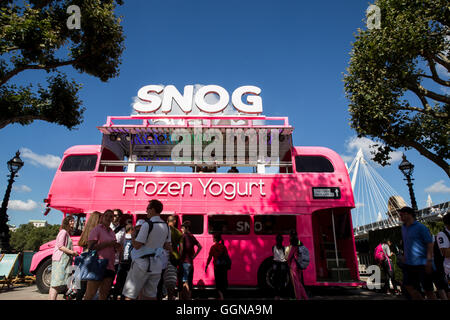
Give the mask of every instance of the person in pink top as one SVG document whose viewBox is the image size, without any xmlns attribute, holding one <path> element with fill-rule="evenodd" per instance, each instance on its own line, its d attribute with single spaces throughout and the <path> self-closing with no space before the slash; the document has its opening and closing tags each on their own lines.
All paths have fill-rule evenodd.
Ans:
<svg viewBox="0 0 450 320">
<path fill-rule="evenodd" d="M 56 300 L 58 293 L 61 293 L 66 288 L 71 271 L 70 267 L 72 263 L 72 258 L 79 254 L 73 250 L 72 241 L 69 234 L 72 233 L 75 222 L 73 216 L 69 215 L 64 218 L 59 232 L 56 239 L 55 247 L 52 257 L 52 263 L 51 282 L 49 292 L 49 300 Z"/>
<path fill-rule="evenodd" d="M 113 217 L 113 210 L 106 210 L 102 216 L 100 222 L 90 233 L 88 239 L 88 248 L 91 250 L 96 250 L 99 258 L 102 259 L 108 259 L 108 264 L 102 281 L 88 281 L 84 300 L 92 300 L 98 289 L 99 293 L 99 300 L 106 300 L 115 276 L 115 271 L 114 264 L 116 251 L 121 251 L 121 245 L 117 242 L 115 234 L 110 227 Z"/>
<path fill-rule="evenodd" d="M 299 240 L 296 232 L 291 230 L 290 237 L 290 245 L 288 249 L 288 255 L 287 262 L 289 266 L 291 279 L 295 292 L 295 296 L 297 300 L 308 300 L 308 297 L 302 283 L 302 271 L 299 267 L 297 262 L 298 254 Z"/>
</svg>

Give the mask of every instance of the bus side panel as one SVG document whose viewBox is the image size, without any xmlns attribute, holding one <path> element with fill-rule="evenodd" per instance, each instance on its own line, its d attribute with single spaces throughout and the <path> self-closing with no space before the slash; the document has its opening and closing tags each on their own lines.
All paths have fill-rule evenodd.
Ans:
<svg viewBox="0 0 450 320">
<path fill-rule="evenodd" d="M 299 240 L 308 248 L 310 255 L 310 263 L 307 268 L 303 271 L 304 283 L 306 285 L 311 285 L 315 284 L 316 280 L 315 265 L 315 255 L 313 235 L 311 216 L 310 214 L 302 214 L 297 217 L 297 229 Z"/>
</svg>

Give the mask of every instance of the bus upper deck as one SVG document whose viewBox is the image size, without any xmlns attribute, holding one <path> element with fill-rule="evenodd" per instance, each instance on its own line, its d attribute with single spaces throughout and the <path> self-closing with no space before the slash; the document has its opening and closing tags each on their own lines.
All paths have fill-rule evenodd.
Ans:
<svg viewBox="0 0 450 320">
<path fill-rule="evenodd" d="M 354 207 L 353 196 L 346 167 L 339 155 L 329 149 L 321 147 L 293 147 L 292 142 L 292 129 L 286 118 L 216 116 L 212 117 L 184 116 L 141 116 L 137 117 L 109 117 L 106 125 L 97 128 L 103 133 L 102 146 L 73 146 L 65 152 L 46 200 L 48 206 L 69 213 L 88 212 L 107 209 L 112 198 L 120 204 L 124 211 L 145 212 L 145 200 L 155 197 L 167 203 L 167 210 L 174 212 L 186 210 L 202 213 L 223 211 L 243 212 L 246 207 L 263 212 L 298 213 L 300 207 L 302 212 L 312 212 L 315 206 L 321 207 L 331 199 L 336 207 Z M 117 124 L 116 121 L 138 121 L 138 124 Z M 281 124 L 267 124 L 268 121 L 281 121 Z M 218 205 L 218 201 L 223 201 L 223 205 Z"/>
</svg>

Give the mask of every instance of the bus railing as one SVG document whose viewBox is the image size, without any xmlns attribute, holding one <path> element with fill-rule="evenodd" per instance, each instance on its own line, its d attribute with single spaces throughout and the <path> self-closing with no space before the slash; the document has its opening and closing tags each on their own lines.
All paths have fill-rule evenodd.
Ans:
<svg viewBox="0 0 450 320">
<path fill-rule="evenodd" d="M 292 168 L 292 162 L 282 161 L 271 163 L 255 162 L 257 163 L 227 163 L 215 161 L 208 163 L 199 163 L 193 160 L 187 161 L 159 160 L 146 161 L 108 160 L 100 160 L 100 166 L 103 166 L 103 171 L 106 172 L 108 167 L 121 167 L 134 168 L 139 166 L 146 167 L 193 167 L 191 168 L 205 167 L 209 168 L 232 167 L 238 168 L 241 167 L 269 167 Z"/>
</svg>

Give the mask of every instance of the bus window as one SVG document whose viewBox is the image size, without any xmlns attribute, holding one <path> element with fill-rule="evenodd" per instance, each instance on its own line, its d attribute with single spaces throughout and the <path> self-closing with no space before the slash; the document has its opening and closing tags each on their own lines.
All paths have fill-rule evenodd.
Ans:
<svg viewBox="0 0 450 320">
<path fill-rule="evenodd" d="M 160 216 L 161 218 L 161 219 L 167 223 L 168 219 L 170 216 L 174 216 L 176 220 L 175 227 L 175 228 L 180 229 L 181 226 L 179 216 L 177 215 L 163 213 L 162 212 Z"/>
<path fill-rule="evenodd" d="M 320 156 L 296 156 L 295 161 L 296 171 L 299 172 L 334 172 L 334 168 L 331 162 L 327 158 Z"/>
<path fill-rule="evenodd" d="M 75 220 L 76 218 L 76 222 L 74 228 L 73 235 L 76 236 L 80 236 L 85 225 L 86 221 L 86 214 L 82 213 L 83 214 L 77 214 Z"/>
<path fill-rule="evenodd" d="M 213 215 L 208 217 L 208 233 L 212 234 L 217 232 L 225 234 L 233 234 L 242 235 L 250 233 L 250 215 Z"/>
<path fill-rule="evenodd" d="M 65 158 L 64 162 L 61 168 L 61 171 L 92 171 L 95 169 L 97 160 L 97 155 L 72 155 L 74 156 L 69 156 Z"/>
<path fill-rule="evenodd" d="M 261 235 L 266 234 L 277 234 L 279 233 L 284 234 L 288 234 L 292 230 L 296 230 L 296 216 L 292 215 L 262 215 L 258 216 L 254 216 L 254 228 L 255 234 Z"/>
<path fill-rule="evenodd" d="M 182 222 L 189 221 L 191 222 L 191 230 L 190 230 L 192 234 L 203 234 L 203 225 L 204 219 L 203 215 L 183 215 L 182 218 Z"/>
</svg>

